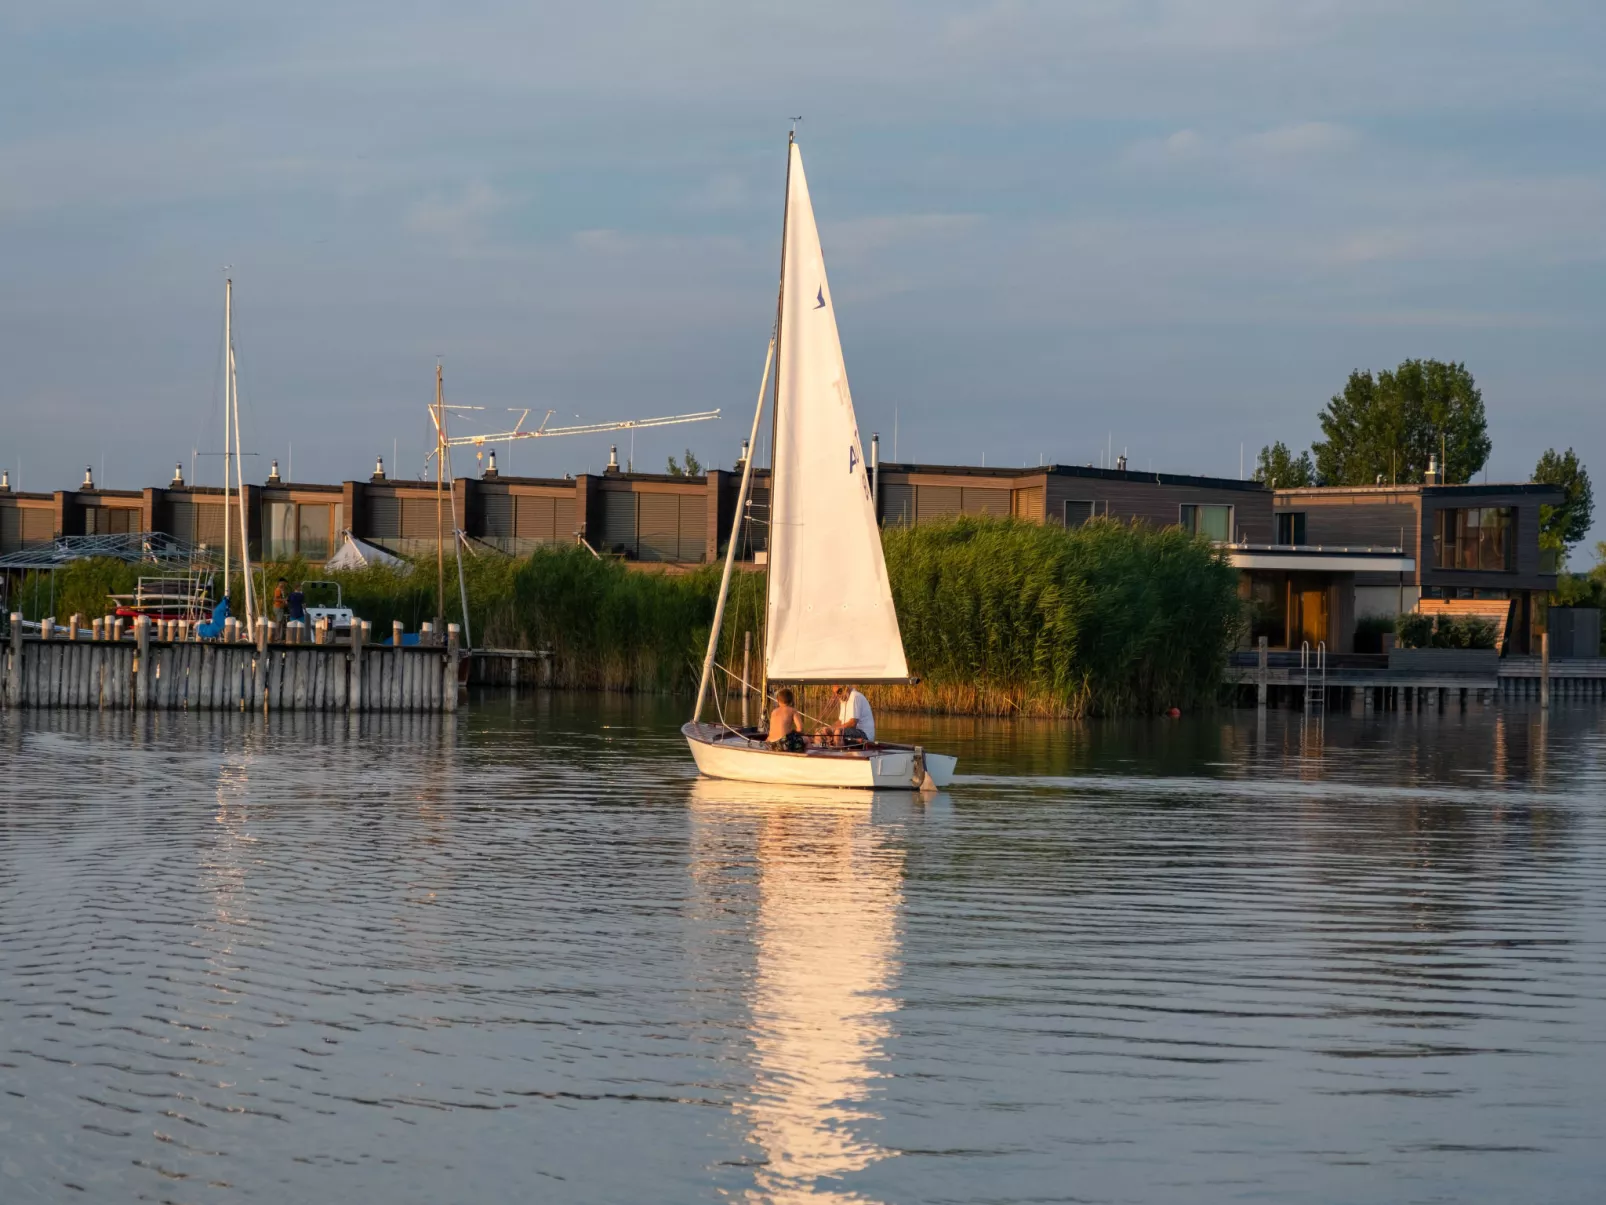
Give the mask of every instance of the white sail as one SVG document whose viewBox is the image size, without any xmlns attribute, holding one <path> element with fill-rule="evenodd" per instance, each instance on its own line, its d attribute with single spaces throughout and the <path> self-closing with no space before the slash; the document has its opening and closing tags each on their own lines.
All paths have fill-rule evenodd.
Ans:
<svg viewBox="0 0 1606 1205">
<path fill-rule="evenodd" d="M 885 566 L 868 475 L 849 390 L 829 286 L 799 150 L 791 147 L 785 243 L 769 542 L 767 675 L 782 682 L 860 681 L 908 678 L 908 673 Z"/>
</svg>

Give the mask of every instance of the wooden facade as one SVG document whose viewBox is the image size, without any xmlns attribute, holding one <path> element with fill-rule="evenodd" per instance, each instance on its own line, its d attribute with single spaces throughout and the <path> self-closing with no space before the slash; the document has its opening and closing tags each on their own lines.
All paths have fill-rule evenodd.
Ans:
<svg viewBox="0 0 1606 1205">
<path fill-rule="evenodd" d="M 1557 567 L 1539 546 L 1539 507 L 1561 502 L 1560 487 L 1534 484 L 1464 484 L 1302 488 L 1276 491 L 1274 506 L 1282 529 L 1300 531 L 1300 543 L 1316 548 L 1359 547 L 1398 547 L 1415 562 L 1410 573 L 1356 573 L 1354 587 L 1355 617 L 1388 616 L 1415 609 L 1420 599 L 1510 601 L 1509 646 L 1514 653 L 1529 653 L 1533 640 L 1536 598 L 1555 588 Z"/>
<path fill-rule="evenodd" d="M 719 559 L 730 530 L 740 483 L 740 470 L 714 470 L 695 478 L 624 472 L 610 466 L 605 472 L 552 479 L 487 475 L 453 481 L 446 499 L 445 527 L 512 555 L 583 540 L 598 552 L 644 563 L 697 564 Z M 1065 466 L 1015 469 L 882 463 L 876 473 L 879 517 L 887 524 L 932 522 L 961 515 L 1013 517 L 1041 523 L 1078 524 L 1096 516 L 1163 527 L 1189 522 L 1221 539 L 1270 540 L 1271 494 L 1254 482 Z M 338 484 L 285 483 L 275 475 L 262 485 L 247 485 L 246 516 L 252 555 L 257 558 L 321 560 L 337 549 L 342 531 L 405 555 L 433 549 L 438 527 L 435 483 L 375 477 Z M 66 535 L 111 531 L 160 531 L 212 549 L 222 544 L 224 507 L 221 488 L 178 484 L 140 491 L 64 491 L 53 495 L 0 493 L 0 552 Z M 750 560 L 767 546 L 768 472 L 755 471 L 741 556 Z"/>
</svg>

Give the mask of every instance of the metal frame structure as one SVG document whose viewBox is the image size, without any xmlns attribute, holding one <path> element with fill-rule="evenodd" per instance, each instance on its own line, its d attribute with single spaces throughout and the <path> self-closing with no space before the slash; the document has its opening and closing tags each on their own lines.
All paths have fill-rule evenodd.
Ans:
<svg viewBox="0 0 1606 1205">
<path fill-rule="evenodd" d="M 48 543 L 35 544 L 0 557 L 0 570 L 20 570 L 53 571 L 75 561 L 93 558 L 109 558 L 131 563 L 145 563 L 176 567 L 204 566 L 211 567 L 217 562 L 213 550 L 203 545 L 199 546 L 162 532 L 138 532 L 73 536 L 58 536 Z"/>
</svg>

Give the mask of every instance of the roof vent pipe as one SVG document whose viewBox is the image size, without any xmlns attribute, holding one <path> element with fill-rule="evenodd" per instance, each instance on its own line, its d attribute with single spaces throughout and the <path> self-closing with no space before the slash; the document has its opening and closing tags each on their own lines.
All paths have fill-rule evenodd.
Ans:
<svg viewBox="0 0 1606 1205">
<path fill-rule="evenodd" d="M 1430 458 L 1428 467 L 1425 474 L 1425 484 L 1430 485 L 1435 485 L 1439 484 L 1440 473 L 1438 464 L 1437 455 L 1430 453 Z"/>
<path fill-rule="evenodd" d="M 11 488 L 8 470 L 0 470 L 0 492 L 10 492 Z"/>
<path fill-rule="evenodd" d="M 499 476 L 496 460 L 496 450 L 493 448 L 488 451 L 488 461 L 483 476 L 487 478 L 495 478 Z"/>
<path fill-rule="evenodd" d="M 271 461 L 270 472 L 267 479 L 267 484 L 272 485 L 276 485 L 281 484 L 281 478 L 278 463 L 275 459 Z"/>
<path fill-rule="evenodd" d="M 617 456 L 617 445 L 610 445 L 609 459 L 607 468 L 612 470 L 617 471 L 619 467 Z"/>
<path fill-rule="evenodd" d="M 95 486 L 92 475 L 92 466 L 86 465 L 85 476 L 82 484 L 80 488 L 83 490 L 94 490 Z"/>
<path fill-rule="evenodd" d="M 375 481 L 382 481 L 386 480 L 383 458 L 380 456 L 376 458 L 376 464 L 372 479 Z"/>
<path fill-rule="evenodd" d="M 175 471 L 170 482 L 170 488 L 184 487 L 184 481 L 181 462 L 175 462 Z"/>
</svg>

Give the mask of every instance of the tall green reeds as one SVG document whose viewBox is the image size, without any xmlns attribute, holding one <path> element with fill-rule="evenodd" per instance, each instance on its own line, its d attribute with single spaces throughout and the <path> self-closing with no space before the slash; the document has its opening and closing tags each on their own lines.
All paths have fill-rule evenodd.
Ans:
<svg viewBox="0 0 1606 1205">
<path fill-rule="evenodd" d="M 888 529 L 883 537 L 891 583 L 915 686 L 874 688 L 868 692 L 877 707 L 973 714 L 1081 715 L 1154 712 L 1173 706 L 1193 708 L 1213 700 L 1240 618 L 1236 572 L 1206 543 L 1175 528 L 1162 530 L 1098 521 L 1074 530 L 1009 521 L 962 519 L 947 524 Z M 474 644 L 551 652 L 553 685 L 608 690 L 687 691 L 695 689 L 718 589 L 720 565 L 680 574 L 648 572 L 572 547 L 541 550 L 518 561 L 490 553 L 464 558 Z M 326 576 L 340 582 L 345 602 L 381 636 L 399 619 L 410 631 L 436 614 L 437 574 L 432 557 L 394 571 L 380 568 L 333 574 L 296 562 L 265 567 L 266 594 L 281 574 L 292 583 Z M 108 592 L 132 590 L 139 567 L 109 562 L 79 562 L 56 574 L 54 615 L 103 614 Z M 756 677 L 765 587 L 762 573 L 736 573 L 717 656 L 723 671 L 716 685 L 731 686 L 741 669 L 742 633 L 753 632 Z M 448 564 L 446 620 L 462 622 L 455 565 Z M 32 619 L 47 613 L 48 582 L 35 609 L 31 579 L 15 592 Z"/>
<path fill-rule="evenodd" d="M 1240 620 L 1236 571 L 1206 543 L 1175 528 L 1160 530 L 1099 520 L 1073 530 L 1008 521 L 960 519 L 950 524 L 890 529 L 883 535 L 889 572 L 911 670 L 923 678 L 920 686 L 889 691 L 886 703 L 976 714 L 1018 713 L 1064 715 L 1152 712 L 1173 706 L 1196 707 L 1213 699 Z"/>
</svg>

